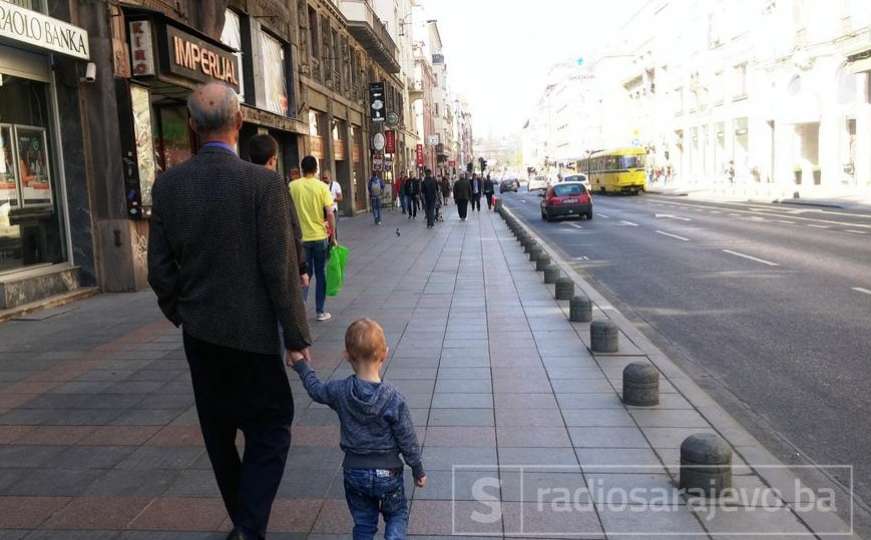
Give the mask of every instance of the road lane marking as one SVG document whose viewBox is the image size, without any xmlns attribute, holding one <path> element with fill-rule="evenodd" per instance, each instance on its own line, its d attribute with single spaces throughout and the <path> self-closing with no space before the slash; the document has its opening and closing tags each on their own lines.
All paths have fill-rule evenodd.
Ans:
<svg viewBox="0 0 871 540">
<path fill-rule="evenodd" d="M 687 222 L 692 221 L 692 219 L 671 214 L 655 214 L 656 219 L 657 218 L 665 218 L 678 220 Z"/>
<path fill-rule="evenodd" d="M 579 256 L 574 258 L 576 260 L 590 261 L 589 257 L 585 256 Z"/>
<path fill-rule="evenodd" d="M 871 295 L 871 290 L 860 287 L 852 287 L 852 290 L 859 292 L 864 294 Z"/>
<path fill-rule="evenodd" d="M 620 224 L 633 227 L 637 227 L 639 225 L 636 223 L 624 220 L 621 220 Z"/>
<path fill-rule="evenodd" d="M 740 215 L 736 213 L 729 213 L 728 216 L 733 217 L 739 217 Z"/>
<path fill-rule="evenodd" d="M 657 229 L 656 233 L 665 236 L 679 240 L 687 242 L 689 241 L 689 238 L 684 237 L 674 234 L 658 230 Z"/>
<path fill-rule="evenodd" d="M 764 218 L 757 216 L 753 216 L 749 218 L 750 221 L 759 222 L 766 222 L 769 221 Z"/>
<path fill-rule="evenodd" d="M 723 249 L 722 251 L 729 254 L 750 260 L 764 264 L 770 266 L 779 266 L 779 264 L 742 253 L 726 249 Z"/>
<path fill-rule="evenodd" d="M 794 221 L 784 220 L 776 220 L 776 222 L 784 224 L 792 224 L 796 223 Z"/>
<path fill-rule="evenodd" d="M 521 201 L 523 204 L 527 204 L 528 201 L 525 199 L 521 199 Z"/>
<path fill-rule="evenodd" d="M 732 207 L 739 205 L 735 203 L 721 203 L 730 211 L 729 216 L 736 217 L 741 213 L 746 214 L 757 214 L 761 211 L 770 217 L 775 216 L 782 216 L 785 214 L 797 220 L 804 221 L 811 221 L 820 222 L 832 225 L 847 226 L 871 230 L 871 224 L 859 223 L 852 221 L 835 221 L 824 217 L 830 215 L 848 217 L 863 220 L 871 219 L 871 214 L 857 214 L 816 209 L 797 209 L 780 207 L 745 205 L 740 205 L 745 208 L 749 208 L 752 210 L 743 210 Z M 662 204 L 667 204 L 672 206 L 688 208 L 694 208 L 699 206 L 698 204 L 669 202 Z M 824 216 L 822 217 L 804 217 L 803 214 L 810 215 Z"/>
<path fill-rule="evenodd" d="M 859 234 L 864 235 L 868 233 L 865 231 L 861 231 L 849 229 L 848 229 L 844 231 L 846 232 L 855 234 Z"/>
<path fill-rule="evenodd" d="M 609 215 L 599 212 L 597 215 L 600 217 L 605 218 L 609 218 Z"/>
<path fill-rule="evenodd" d="M 711 209 L 710 214 L 717 215 L 722 213 L 720 211 L 712 210 Z"/>
<path fill-rule="evenodd" d="M 821 229 L 828 229 L 831 227 L 828 225 L 808 224 L 806 225 L 809 227 Z"/>
<path fill-rule="evenodd" d="M 567 225 L 577 229 L 583 229 L 583 226 L 579 224 L 575 223 L 569 223 Z"/>
</svg>

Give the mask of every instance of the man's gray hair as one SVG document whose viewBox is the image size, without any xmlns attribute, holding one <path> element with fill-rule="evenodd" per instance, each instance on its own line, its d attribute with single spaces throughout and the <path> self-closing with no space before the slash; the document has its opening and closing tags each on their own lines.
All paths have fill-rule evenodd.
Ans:
<svg viewBox="0 0 871 540">
<path fill-rule="evenodd" d="M 240 110 L 240 102 L 238 94 L 228 85 L 220 83 L 209 83 L 196 89 L 188 98 L 187 105 L 189 113 L 198 131 L 206 133 L 223 131 L 232 127 L 237 114 Z"/>
</svg>

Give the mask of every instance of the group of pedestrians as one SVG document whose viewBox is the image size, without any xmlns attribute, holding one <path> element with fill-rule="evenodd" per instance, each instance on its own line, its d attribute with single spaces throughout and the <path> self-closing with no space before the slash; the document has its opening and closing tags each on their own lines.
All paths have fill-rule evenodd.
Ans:
<svg viewBox="0 0 871 540">
<path fill-rule="evenodd" d="M 436 178 L 430 169 L 425 169 L 423 179 L 403 174 L 397 182 L 398 199 L 403 215 L 407 215 L 409 220 L 416 220 L 418 212 L 422 210 L 426 218 L 427 228 L 432 228 L 437 221 L 441 220 L 441 209 L 448 204 L 451 193 L 451 184 L 449 179 L 444 176 Z"/>
<path fill-rule="evenodd" d="M 453 194 L 461 221 L 465 221 L 467 218 L 468 210 L 470 203 L 472 211 L 480 212 L 481 206 L 481 197 L 485 198 L 489 210 L 493 210 L 493 200 L 495 193 L 494 185 L 489 176 L 482 179 L 477 173 L 473 173 L 470 178 L 464 173 L 453 186 Z"/>
<path fill-rule="evenodd" d="M 325 291 L 323 269 L 330 245 L 335 243 L 334 193 L 328 177 L 317 178 L 318 162 L 310 155 L 301 161 L 301 177 L 288 183 L 275 171 L 277 147 L 273 138 L 256 138 L 250 141 L 251 163 L 236 154 L 243 119 L 238 95 L 230 86 L 212 82 L 195 90 L 188 100 L 189 124 L 204 144 L 193 158 L 162 173 L 154 183 L 148 254 L 148 279 L 166 318 L 182 330 L 202 436 L 232 528 L 227 540 L 265 539 L 272 506 L 282 478 L 290 446 L 294 403 L 282 356 L 297 373 L 311 398 L 336 410 L 341 424 L 345 497 L 354 522 L 354 539 L 372 539 L 377 531 L 379 514 L 385 519 L 386 538 L 405 539 L 409 510 L 404 490 L 403 469 L 408 464 L 418 488 L 427 484 L 419 446 L 407 403 L 394 387 L 380 379 L 388 348 L 383 330 L 377 322 L 365 318 L 350 324 L 345 335 L 345 354 L 354 374 L 347 378 L 322 383 L 310 366 L 312 339 L 303 304 L 312 274 L 317 282 L 316 307 L 319 321 L 330 318 L 323 310 Z M 236 442 L 238 430 L 244 433 L 244 452 L 240 455 Z"/>
</svg>

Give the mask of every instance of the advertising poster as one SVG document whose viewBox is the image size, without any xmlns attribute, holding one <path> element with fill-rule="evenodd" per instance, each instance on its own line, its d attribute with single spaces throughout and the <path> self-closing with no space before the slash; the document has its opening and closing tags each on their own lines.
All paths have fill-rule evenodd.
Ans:
<svg viewBox="0 0 871 540">
<path fill-rule="evenodd" d="M 141 202 L 143 206 L 149 207 L 152 203 L 151 195 L 153 186 L 157 173 L 157 168 L 155 160 L 155 153 L 152 135 L 152 126 L 150 97 L 147 89 L 136 85 L 130 85 L 134 130 L 135 134 Z"/>
<path fill-rule="evenodd" d="M 18 153 L 18 168 L 21 186 L 21 195 L 24 206 L 38 206 L 51 204 L 51 189 L 46 132 L 44 128 L 24 126 L 15 126 L 15 137 Z"/>
<path fill-rule="evenodd" d="M 0 213 L 2 213 L 2 207 L 7 205 L 12 208 L 16 208 L 19 204 L 19 197 L 13 146 L 13 133 L 12 126 L 8 125 L 0 125 Z"/>
</svg>

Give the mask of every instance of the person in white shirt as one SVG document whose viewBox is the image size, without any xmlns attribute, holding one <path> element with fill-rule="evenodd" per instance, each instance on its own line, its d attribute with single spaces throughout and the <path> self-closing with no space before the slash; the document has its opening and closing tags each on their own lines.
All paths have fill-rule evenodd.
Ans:
<svg viewBox="0 0 871 540">
<path fill-rule="evenodd" d="M 322 173 L 321 179 L 328 187 L 334 202 L 333 207 L 333 211 L 335 227 L 337 232 L 338 219 L 339 215 L 338 208 L 338 203 L 343 200 L 342 188 L 339 182 L 332 180 L 328 171 Z"/>
</svg>

